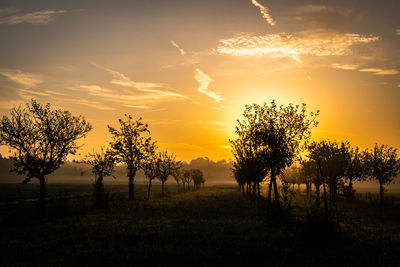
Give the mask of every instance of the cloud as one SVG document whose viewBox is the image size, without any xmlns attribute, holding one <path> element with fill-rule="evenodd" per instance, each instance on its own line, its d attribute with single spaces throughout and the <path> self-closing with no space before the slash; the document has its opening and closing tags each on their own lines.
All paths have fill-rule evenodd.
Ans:
<svg viewBox="0 0 400 267">
<path fill-rule="evenodd" d="M 6 15 L 2 15 L 0 18 L 0 24 L 16 25 L 17 24 L 46 24 L 52 21 L 56 15 L 61 14 L 73 12 L 70 10 L 45 10 L 25 13 L 21 13 L 15 14 L 19 11 L 18 10 L 10 9 L 5 9 L 3 9 L 8 11 L 6 12 L 1 12 L 4 13 L 9 13 Z"/>
<path fill-rule="evenodd" d="M 386 69 L 372 68 L 368 68 L 366 69 L 361 69 L 358 71 L 365 72 L 370 72 L 375 74 L 376 75 L 395 75 L 399 73 L 399 71 L 395 69 Z"/>
<path fill-rule="evenodd" d="M 116 71 L 109 69 L 104 69 L 113 75 L 114 79 L 110 81 L 112 82 L 110 83 L 118 85 L 125 87 L 129 87 L 134 88 L 140 91 L 145 92 L 168 96 L 183 98 L 187 98 L 181 94 L 169 91 L 158 89 L 164 87 L 165 85 L 159 83 L 145 82 L 137 82 L 133 81 L 127 76 L 126 75 Z"/>
<path fill-rule="evenodd" d="M 202 124 L 213 125 L 224 126 L 228 126 L 231 125 L 227 122 L 219 121 L 203 121 L 199 120 L 198 123 Z"/>
<path fill-rule="evenodd" d="M 301 32 L 295 35 L 277 34 L 270 34 L 259 36 L 253 36 L 246 34 L 241 34 L 231 38 L 219 40 L 219 45 L 217 48 L 218 53 L 223 54 L 237 56 L 248 56 L 267 55 L 273 58 L 290 58 L 300 63 L 302 62 L 300 57 L 305 55 L 318 56 L 343 56 L 351 54 L 351 46 L 358 44 L 365 44 L 379 40 L 380 38 L 376 36 L 365 36 L 358 34 L 342 34 L 336 33 L 332 34 L 317 32 Z"/>
<path fill-rule="evenodd" d="M 400 29 L 396 29 L 396 35 L 399 35 L 400 37 Z"/>
<path fill-rule="evenodd" d="M 257 7 L 258 7 L 262 15 L 262 16 L 267 22 L 269 24 L 272 26 L 276 25 L 276 23 L 272 17 L 270 16 L 269 12 L 269 8 L 265 6 L 262 5 L 255 0 L 251 0 L 252 4 Z"/>
<path fill-rule="evenodd" d="M 331 64 L 333 68 L 345 70 L 356 70 L 358 67 L 358 65 L 346 64 L 332 63 L 334 64 Z"/>
<path fill-rule="evenodd" d="M 176 41 L 170 40 L 171 44 L 178 49 L 181 55 L 185 55 L 185 51 L 175 42 Z"/>
<path fill-rule="evenodd" d="M 208 89 L 210 83 L 213 81 L 210 76 L 209 76 L 199 69 L 195 69 L 195 75 L 194 77 L 197 82 L 200 83 L 198 90 L 199 92 L 205 94 L 210 97 L 214 99 L 216 102 L 220 102 L 224 100 L 222 97 L 213 92 Z"/>
<path fill-rule="evenodd" d="M 4 71 L 0 72 L 0 74 L 8 78 L 8 79 L 21 85 L 25 88 L 29 88 L 34 87 L 39 84 L 43 82 L 43 79 L 38 75 L 21 71 L 19 70 L 15 70 L 11 71 Z"/>
</svg>

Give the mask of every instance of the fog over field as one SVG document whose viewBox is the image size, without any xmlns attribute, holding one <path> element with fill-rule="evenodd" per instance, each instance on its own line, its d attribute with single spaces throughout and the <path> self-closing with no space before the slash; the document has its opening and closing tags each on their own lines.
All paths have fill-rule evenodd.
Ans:
<svg viewBox="0 0 400 267">
<path fill-rule="evenodd" d="M 188 162 L 183 162 L 184 169 L 200 169 L 204 174 L 206 181 L 205 186 L 222 185 L 236 185 L 236 181 L 232 175 L 232 163 L 224 160 L 218 161 L 213 161 L 206 157 L 201 157 Z M 67 162 L 52 174 L 48 176 L 48 184 L 55 184 L 65 183 L 69 184 L 92 184 L 94 177 L 89 166 L 85 164 L 71 162 Z M 13 165 L 9 159 L 3 158 L 0 161 L 0 184 L 5 183 L 22 183 L 24 176 L 19 176 L 14 173 L 8 172 Z M 126 168 L 123 165 L 117 166 L 114 174 L 116 179 L 109 177 L 105 177 L 105 184 L 127 184 Z M 358 193 L 379 193 L 379 184 L 375 181 L 365 181 L 363 182 L 355 182 L 354 186 Z M 400 194 L 400 177 L 397 177 L 394 182 L 387 187 L 387 193 L 392 194 Z M 141 184 L 147 184 L 147 180 L 141 170 L 137 174 L 135 178 L 136 183 Z M 166 184 L 177 184 L 171 176 Z M 301 190 L 305 190 L 305 185 L 301 185 Z M 158 185 L 158 179 L 153 182 Z M 35 178 L 31 183 L 36 183 Z M 266 187 L 266 183 L 261 186 Z"/>
<path fill-rule="evenodd" d="M 206 157 L 192 160 L 188 163 L 184 161 L 183 166 L 184 169 L 200 169 L 203 173 L 206 180 L 206 185 L 223 184 L 236 184 L 236 182 L 232 175 L 231 167 L 232 168 L 231 163 L 224 160 L 215 162 Z M 52 174 L 48 176 L 48 183 L 78 183 L 80 184 L 93 183 L 94 176 L 89 165 L 72 162 L 67 162 Z M 0 161 L 0 183 L 21 183 L 25 177 L 19 176 L 9 171 L 12 167 L 12 163 L 9 159 L 3 158 Z M 105 177 L 105 183 L 127 183 L 126 170 L 125 166 L 119 164 L 114 173 L 116 179 L 109 177 Z M 147 180 L 140 169 L 134 180 L 138 183 L 147 183 Z M 177 184 L 171 176 L 166 183 Z M 36 182 L 34 178 L 31 182 Z"/>
</svg>

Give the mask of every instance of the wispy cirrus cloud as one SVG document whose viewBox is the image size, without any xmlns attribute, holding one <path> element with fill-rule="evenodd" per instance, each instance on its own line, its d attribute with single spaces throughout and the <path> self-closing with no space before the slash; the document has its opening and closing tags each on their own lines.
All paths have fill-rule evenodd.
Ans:
<svg viewBox="0 0 400 267">
<path fill-rule="evenodd" d="M 224 100 L 223 98 L 216 93 L 208 89 L 210 83 L 213 82 L 213 81 L 209 75 L 205 74 L 202 70 L 198 69 L 195 69 L 195 75 L 194 77 L 196 81 L 200 84 L 198 88 L 198 91 L 201 93 L 205 94 L 210 97 L 214 99 L 216 102 L 220 102 Z"/>
<path fill-rule="evenodd" d="M 276 25 L 276 23 L 274 19 L 273 19 L 269 13 L 269 8 L 265 6 L 264 6 L 255 0 L 251 0 L 252 4 L 257 7 L 258 7 L 262 16 L 267 22 L 269 24 L 272 26 Z"/>
<path fill-rule="evenodd" d="M 354 70 L 358 69 L 359 65 L 349 64 L 344 64 L 335 63 L 331 64 L 332 67 L 337 69 L 348 70 Z"/>
<path fill-rule="evenodd" d="M 119 86 L 134 88 L 140 91 L 150 93 L 173 97 L 186 98 L 184 95 L 178 93 L 165 90 L 161 89 L 165 87 L 165 85 L 160 83 L 146 82 L 138 82 L 132 81 L 129 77 L 122 73 L 109 69 L 104 69 L 113 75 L 114 79 L 110 80 L 112 84 L 121 85 Z"/>
<path fill-rule="evenodd" d="M 7 70 L 5 71 L 0 71 L 0 75 L 2 75 L 6 77 L 10 80 L 17 83 L 25 88 L 30 88 L 42 83 L 43 82 L 43 78 L 39 75 L 21 71 L 19 70 Z"/>
<path fill-rule="evenodd" d="M 44 10 L 31 12 L 27 12 L 21 13 L 16 9 L 9 8 L 7 9 L 3 9 L 4 12 L 0 12 L 0 24 L 16 25 L 17 24 L 46 24 L 50 22 L 54 19 L 56 15 L 61 14 L 73 12 L 72 10 Z"/>
<path fill-rule="evenodd" d="M 365 44 L 379 40 L 380 38 L 376 36 L 365 36 L 358 34 L 342 34 L 338 33 L 330 34 L 322 34 L 318 32 L 302 32 L 295 35 L 277 34 L 269 34 L 261 36 L 253 36 L 246 34 L 241 34 L 232 38 L 218 40 L 220 44 L 217 48 L 218 53 L 223 54 L 237 56 L 254 56 L 267 55 L 276 58 L 290 58 L 300 63 L 303 61 L 299 57 L 308 55 L 315 56 L 342 56 L 351 54 L 351 46 L 358 44 Z"/>
<path fill-rule="evenodd" d="M 389 69 L 371 68 L 366 68 L 364 69 L 360 69 L 359 71 L 363 72 L 367 72 L 374 73 L 376 75 L 395 75 L 399 73 L 399 71 L 395 69 Z"/>
<path fill-rule="evenodd" d="M 185 51 L 175 42 L 176 41 L 170 40 L 171 44 L 176 48 L 178 49 L 181 55 L 185 55 Z"/>
</svg>

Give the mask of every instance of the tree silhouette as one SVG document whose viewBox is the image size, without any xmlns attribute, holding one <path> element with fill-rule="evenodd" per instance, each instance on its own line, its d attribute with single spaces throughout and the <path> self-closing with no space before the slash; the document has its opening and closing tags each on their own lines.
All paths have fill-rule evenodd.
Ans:
<svg viewBox="0 0 400 267">
<path fill-rule="evenodd" d="M 92 166 L 92 172 L 95 176 L 94 191 L 95 205 L 98 207 L 104 207 L 105 203 L 104 185 L 103 182 L 104 177 L 111 176 L 115 179 L 116 177 L 112 175 L 115 165 L 115 161 L 116 159 L 114 153 L 108 148 L 105 152 L 103 148 L 101 148 L 101 153 L 96 153 L 88 154 L 83 162 Z"/>
<path fill-rule="evenodd" d="M 148 186 L 147 199 L 150 199 L 152 183 L 153 182 L 151 181 L 160 176 L 160 165 L 159 158 L 156 154 L 152 154 L 154 155 L 149 156 L 143 164 L 142 168 L 146 177 L 149 179 Z"/>
<path fill-rule="evenodd" d="M 46 183 L 47 181 L 46 176 L 56 170 L 66 161 L 67 155 L 71 154 L 75 154 L 78 147 L 76 141 L 85 137 L 92 127 L 82 116 L 72 116 L 69 111 L 57 110 L 52 110 L 50 104 L 43 105 L 39 104 L 36 100 L 32 99 L 30 104 L 27 104 L 27 108 L 20 107 L 11 109 L 10 113 L 10 117 L 4 116 L 0 123 L 0 138 L 1 144 L 7 145 L 16 152 L 10 157 L 14 162 L 14 166 L 13 171 L 21 175 L 26 175 L 26 179 L 22 183 L 27 183 L 33 178 L 37 178 L 40 183 L 40 204 L 42 212 L 45 212 Z"/>
<path fill-rule="evenodd" d="M 150 132 L 148 129 L 148 125 L 142 122 L 142 117 L 135 121 L 131 115 L 125 115 L 126 120 L 119 119 L 120 128 L 118 129 L 108 126 L 110 132 L 113 138 L 111 145 L 117 157 L 119 162 L 125 163 L 127 167 L 127 174 L 129 182 L 129 199 L 134 200 L 134 178 L 137 171 L 141 168 L 144 161 L 155 149 L 155 144 L 151 141 Z"/>
<path fill-rule="evenodd" d="M 165 182 L 167 181 L 168 177 L 174 173 L 176 166 L 177 163 L 175 159 L 177 157 L 173 154 L 169 155 L 166 151 L 164 152 L 160 152 L 158 155 L 158 159 L 159 175 L 157 178 L 161 181 L 162 185 L 162 196 L 164 196 L 165 192 Z"/>
<path fill-rule="evenodd" d="M 183 191 L 185 191 L 186 189 L 186 183 L 187 185 L 187 190 L 189 190 L 190 188 L 190 183 L 192 179 L 191 172 L 191 170 L 183 170 L 182 180 L 183 184 Z"/>
<path fill-rule="evenodd" d="M 242 137 L 234 141 L 231 141 L 232 151 L 235 160 L 233 163 L 233 169 L 234 175 L 240 186 L 247 184 L 247 193 L 253 195 L 253 198 L 257 193 L 258 199 L 260 196 L 260 184 L 264 179 L 268 173 L 268 169 L 265 165 L 262 159 L 261 155 L 254 146 L 251 146 L 251 140 L 244 136 L 240 136 Z"/>
<path fill-rule="evenodd" d="M 238 121 L 238 125 L 235 130 L 240 139 L 249 140 L 249 144 L 254 147 L 254 151 L 260 154 L 265 168 L 268 169 L 271 177 L 268 192 L 268 203 L 271 204 L 272 185 L 275 193 L 275 203 L 279 208 L 279 192 L 277 186 L 276 177 L 284 169 L 292 164 L 301 150 L 303 149 L 305 144 L 311 136 L 311 128 L 318 124 L 316 118 L 319 112 L 306 114 L 306 104 L 300 106 L 291 104 L 285 107 L 282 106 L 278 107 L 273 100 L 270 105 L 264 104 L 260 106 L 256 104 L 250 105 L 246 105 L 242 121 Z"/>
<path fill-rule="evenodd" d="M 344 182 L 343 180 L 346 175 L 347 170 L 351 160 L 351 150 L 349 142 L 341 142 L 341 143 L 324 140 L 323 141 L 311 143 L 308 148 L 309 150 L 309 158 L 318 163 L 319 159 L 323 175 L 326 177 L 326 182 L 328 186 L 329 192 L 329 199 L 330 209 L 336 207 L 336 202 L 338 194 L 338 189 L 342 186 Z"/>
<path fill-rule="evenodd" d="M 191 169 L 191 174 L 194 185 L 194 188 L 197 189 L 202 185 L 200 184 L 204 184 L 205 181 L 204 176 L 201 170 L 197 169 L 193 169 L 192 171 Z"/>
<path fill-rule="evenodd" d="M 182 163 L 179 161 L 178 161 L 175 163 L 174 169 L 171 175 L 172 175 L 177 183 L 178 188 L 178 192 L 180 192 L 180 182 L 184 183 L 183 182 L 183 181 Z"/>
<path fill-rule="evenodd" d="M 396 176 L 400 173 L 400 161 L 397 157 L 397 149 L 384 145 L 379 146 L 376 144 L 374 148 L 371 152 L 367 150 L 365 153 L 366 165 L 368 169 L 368 173 L 371 178 L 376 180 L 379 182 L 380 198 L 380 204 L 383 205 L 384 199 L 384 186 L 391 183 Z"/>
<path fill-rule="evenodd" d="M 358 180 L 362 180 L 367 174 L 367 167 L 365 163 L 365 159 L 364 158 L 366 154 L 365 153 L 360 153 L 359 149 L 360 148 L 356 147 L 355 148 L 351 148 L 350 153 L 351 158 L 350 159 L 346 173 L 345 179 L 348 180 L 348 186 L 344 186 L 343 189 L 343 194 L 349 198 L 350 199 L 354 198 L 355 191 L 353 188 L 353 181 Z"/>
<path fill-rule="evenodd" d="M 301 178 L 298 178 L 306 184 L 307 192 L 307 194 L 309 198 L 311 197 L 310 192 L 311 194 L 310 190 L 311 184 L 314 184 L 315 188 L 316 200 L 316 204 L 318 208 L 320 205 L 320 187 L 322 184 L 322 180 L 320 176 L 317 163 L 313 160 L 304 160 L 302 161 L 301 162 Z"/>
</svg>

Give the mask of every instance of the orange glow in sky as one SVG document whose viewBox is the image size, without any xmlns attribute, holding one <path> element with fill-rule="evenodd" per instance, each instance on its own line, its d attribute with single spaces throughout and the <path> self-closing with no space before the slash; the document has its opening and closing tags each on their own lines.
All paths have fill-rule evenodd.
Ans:
<svg viewBox="0 0 400 267">
<path fill-rule="evenodd" d="M 214 160 L 231 158 L 228 139 L 235 137 L 234 131 L 237 119 L 241 118 L 245 104 L 269 102 L 273 99 L 281 105 L 306 103 L 309 111 L 320 110 L 319 125 L 314 131 L 314 139 L 326 138 L 346 140 L 362 148 L 371 147 L 377 142 L 400 148 L 400 26 L 398 18 L 398 1 L 390 0 L 380 3 L 376 1 L 325 1 L 317 5 L 312 1 L 269 0 L 165 1 L 73 1 L 60 1 L 23 2 L 3 1 L 0 5 L 0 36 L 3 41 L 0 47 L 0 115 L 7 115 L 11 107 L 29 102 L 32 97 L 43 103 L 50 102 L 54 108 L 68 109 L 74 114 L 84 116 L 95 127 L 84 141 L 81 153 L 91 152 L 110 141 L 107 125 L 117 126 L 117 120 L 125 114 L 144 118 L 161 150 L 173 151 L 179 159 L 187 160 L 206 156 Z M 0 153 L 7 154 L 8 148 L 3 146 Z"/>
</svg>

